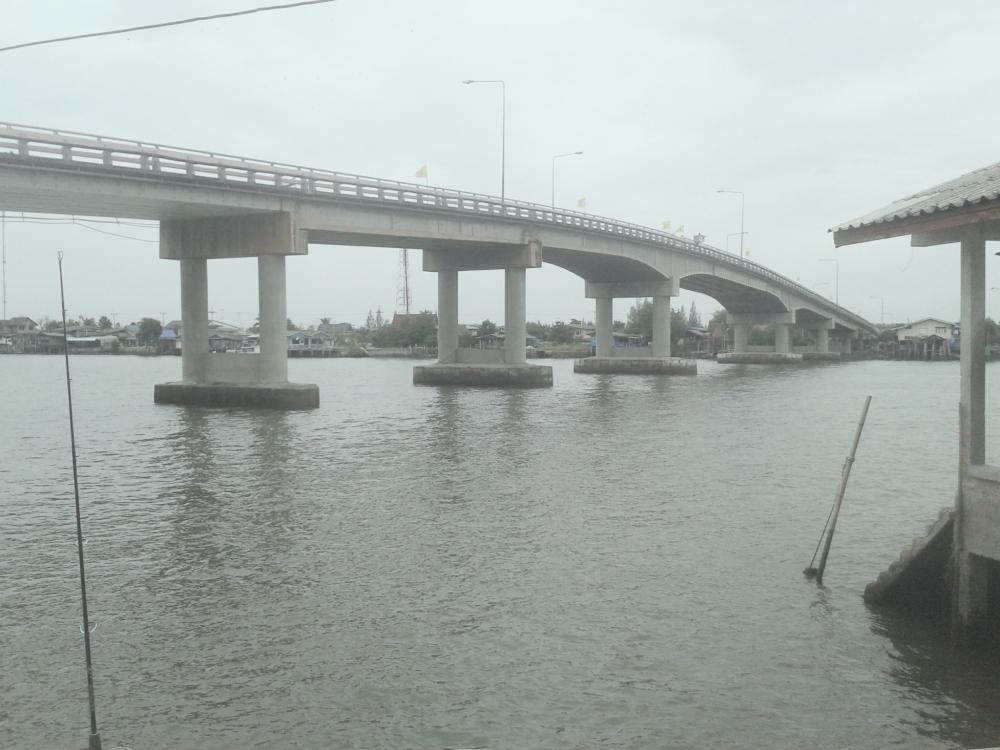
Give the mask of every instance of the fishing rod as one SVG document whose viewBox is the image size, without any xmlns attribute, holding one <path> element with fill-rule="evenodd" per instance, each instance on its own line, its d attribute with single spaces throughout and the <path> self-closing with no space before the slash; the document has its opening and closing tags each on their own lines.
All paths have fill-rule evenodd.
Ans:
<svg viewBox="0 0 1000 750">
<path fill-rule="evenodd" d="M 67 390 L 75 504 L 77 540 L 83 624 L 90 718 L 90 730 L 88 750 L 102 750 L 102 743 L 97 724 L 90 637 L 90 627 L 87 601 L 82 528 L 78 479 L 77 456 L 73 416 L 72 395 L 68 351 L 68 337 L 66 321 L 66 311 L 62 269 L 63 253 L 59 250 L 58 257 L 65 365 Z"/>
</svg>

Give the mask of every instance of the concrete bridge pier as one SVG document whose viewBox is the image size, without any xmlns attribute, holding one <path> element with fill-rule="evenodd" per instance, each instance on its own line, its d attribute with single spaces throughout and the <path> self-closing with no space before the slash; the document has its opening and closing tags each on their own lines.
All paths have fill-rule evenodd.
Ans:
<svg viewBox="0 0 1000 750">
<path fill-rule="evenodd" d="M 596 299 L 596 356 L 576 360 L 573 371 L 580 373 L 668 374 L 696 374 L 697 368 L 696 361 L 671 356 L 670 299 L 680 291 L 676 279 L 662 279 L 657 281 L 625 282 L 585 282 L 585 297 Z M 640 347 L 613 347 L 613 299 L 618 298 L 653 297 L 652 346 Z"/>
<path fill-rule="evenodd" d="M 778 312 L 774 313 L 727 313 L 727 322 L 734 327 L 734 351 L 730 353 L 721 353 L 716 360 L 721 363 L 740 364 L 784 364 L 801 361 L 804 355 L 791 352 L 791 330 L 795 322 L 795 312 Z M 752 350 L 749 344 L 749 332 L 752 325 L 774 324 L 775 342 L 771 350 L 756 349 Z"/>
<path fill-rule="evenodd" d="M 613 345 L 613 298 L 609 296 L 601 296 L 596 298 L 596 317 L 595 321 L 596 327 L 596 356 L 600 358 L 607 358 L 611 356 Z"/>
<path fill-rule="evenodd" d="M 813 333 L 814 344 L 811 350 L 802 352 L 803 359 L 811 361 L 834 361 L 840 359 L 840 352 L 830 352 L 830 339 L 829 332 L 836 327 L 832 319 L 827 319 L 821 322 L 809 321 L 803 325 Z"/>
<path fill-rule="evenodd" d="M 442 364 L 455 363 L 459 344 L 458 311 L 458 272 L 445 270 L 438 273 L 437 285 L 438 289 L 438 332 L 437 336 L 438 346 L 438 362 Z"/>
<path fill-rule="evenodd" d="M 739 354 L 746 354 L 748 351 L 749 331 L 749 324 L 745 323 L 736 322 L 732 323 L 734 332 L 734 353 Z"/>
<path fill-rule="evenodd" d="M 292 215 L 279 213 L 181 221 L 163 221 L 160 228 L 160 258 L 177 259 L 180 265 L 182 322 L 182 381 L 158 384 L 154 388 L 154 402 L 210 406 L 293 409 L 315 408 L 320 404 L 317 385 L 288 383 L 287 374 L 287 317 L 285 255 L 305 254 L 307 247 L 305 234 L 297 231 Z M 260 353 L 212 354 L 209 350 L 207 261 L 213 258 L 258 257 Z"/>
<path fill-rule="evenodd" d="M 782 354 L 786 354 L 790 353 L 791 334 L 791 324 L 778 321 L 775 325 L 774 334 L 775 342 L 774 347 L 775 353 Z"/>
<path fill-rule="evenodd" d="M 815 330 L 816 344 L 816 352 L 825 354 L 829 353 L 829 338 L 827 328 L 820 328 Z"/>
<path fill-rule="evenodd" d="M 552 367 L 528 364 L 526 358 L 526 269 L 541 266 L 542 247 L 536 241 L 520 245 L 492 245 L 481 248 L 425 248 L 423 252 L 423 270 L 438 273 L 438 361 L 434 365 L 414 366 L 413 379 L 414 384 L 528 387 L 546 387 L 552 385 Z M 458 320 L 458 271 L 499 269 L 505 271 L 505 336 L 503 349 L 459 349 Z"/>
</svg>

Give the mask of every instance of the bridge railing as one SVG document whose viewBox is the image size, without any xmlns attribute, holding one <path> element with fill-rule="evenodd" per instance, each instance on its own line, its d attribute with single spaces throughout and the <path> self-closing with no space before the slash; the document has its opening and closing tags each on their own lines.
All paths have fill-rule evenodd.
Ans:
<svg viewBox="0 0 1000 750">
<path fill-rule="evenodd" d="M 667 232 L 600 216 L 482 194 L 319 169 L 214 152 L 182 149 L 153 143 L 126 140 L 90 134 L 0 123 L 0 157 L 47 159 L 101 168 L 124 169 L 152 177 L 184 177 L 255 189 L 285 191 L 322 198 L 373 200 L 432 209 L 475 213 L 622 237 L 661 246 L 719 263 L 791 289 L 804 298 L 823 307 L 836 310 L 838 316 L 867 328 L 867 321 L 796 282 L 766 267 L 724 250 Z"/>
</svg>

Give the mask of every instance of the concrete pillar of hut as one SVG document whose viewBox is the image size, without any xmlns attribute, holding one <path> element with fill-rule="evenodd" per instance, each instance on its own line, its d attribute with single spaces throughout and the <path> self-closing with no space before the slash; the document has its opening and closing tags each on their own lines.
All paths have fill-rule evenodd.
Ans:
<svg viewBox="0 0 1000 750">
<path fill-rule="evenodd" d="M 206 358 L 209 354 L 207 260 L 204 258 L 180 257 L 182 338 L 182 377 L 185 382 L 196 383 L 204 383 L 205 376 Z"/>
<path fill-rule="evenodd" d="M 653 336 L 652 347 L 652 357 L 666 358 L 671 356 L 671 320 L 670 297 L 659 295 L 653 297 L 653 306 L 652 329 Z"/>
<path fill-rule="evenodd" d="M 965 465 L 983 464 L 985 460 L 985 242 L 980 238 L 963 240 L 961 244 L 961 348 L 960 361 L 961 383 L 960 397 L 961 423 L 960 451 Z"/>
<path fill-rule="evenodd" d="M 260 357 L 260 383 L 283 383 L 288 381 L 287 358 L 288 343 L 287 332 L 287 301 L 285 255 L 268 254 L 258 256 L 259 310 Z"/>
<path fill-rule="evenodd" d="M 610 357 L 613 344 L 613 298 L 606 296 L 596 298 L 596 357 Z"/>
<path fill-rule="evenodd" d="M 505 268 L 505 331 L 504 360 L 506 364 L 526 364 L 526 269 L 523 267 Z"/>
<path fill-rule="evenodd" d="M 781 323 L 776 323 L 774 337 L 775 337 L 774 346 L 776 353 L 787 354 L 790 352 L 791 329 L 791 324 Z"/>
<path fill-rule="evenodd" d="M 733 351 L 736 353 L 746 353 L 748 350 L 749 325 L 745 323 L 735 323 L 733 326 Z"/>
<path fill-rule="evenodd" d="M 438 330 L 437 334 L 438 348 L 438 362 L 443 364 L 456 362 L 459 340 L 458 317 L 458 271 L 452 270 L 443 270 L 438 272 L 437 284 L 438 288 Z"/>
</svg>

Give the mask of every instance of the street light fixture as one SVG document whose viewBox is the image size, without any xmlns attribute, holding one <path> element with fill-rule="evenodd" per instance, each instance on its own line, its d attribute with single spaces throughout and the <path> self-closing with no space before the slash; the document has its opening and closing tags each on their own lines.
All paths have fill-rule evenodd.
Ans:
<svg viewBox="0 0 1000 750">
<path fill-rule="evenodd" d="M 505 135 L 506 117 L 505 113 L 506 105 L 505 82 L 499 79 L 485 79 L 481 80 L 467 79 L 462 81 L 463 84 L 499 84 L 501 88 L 501 203 L 505 198 Z"/>
<path fill-rule="evenodd" d="M 554 155 L 552 158 L 551 187 L 551 206 L 555 208 L 555 174 L 556 160 L 559 158 L 578 155 L 582 155 L 583 151 L 576 151 L 574 152 L 568 152 Z"/>
<path fill-rule="evenodd" d="M 820 258 L 821 262 L 835 262 L 835 304 L 839 305 L 839 258 Z"/>
<path fill-rule="evenodd" d="M 741 191 L 724 189 L 720 189 L 715 192 L 720 193 L 736 194 L 740 196 L 741 202 L 740 242 L 740 257 L 744 258 L 743 238 L 745 234 L 744 227 L 745 205 L 745 194 Z"/>
</svg>

